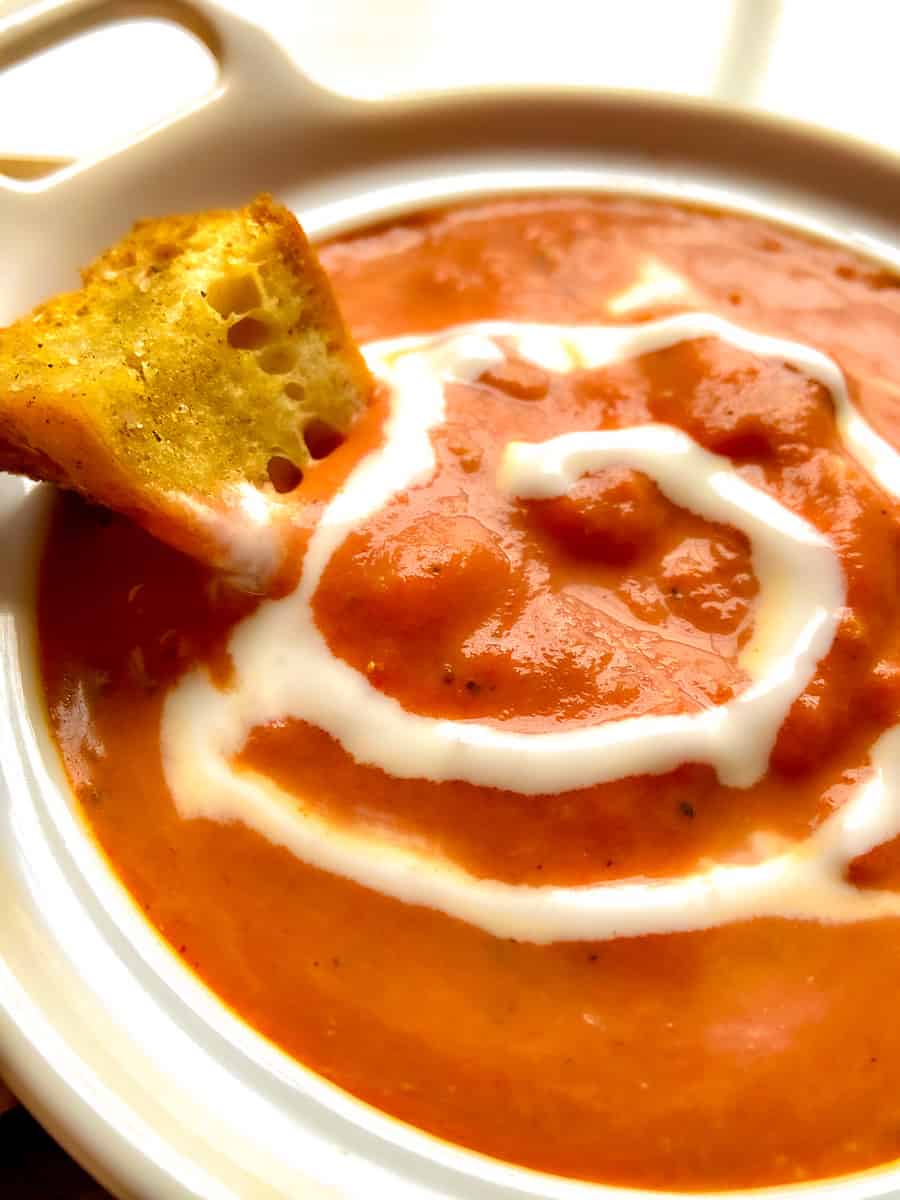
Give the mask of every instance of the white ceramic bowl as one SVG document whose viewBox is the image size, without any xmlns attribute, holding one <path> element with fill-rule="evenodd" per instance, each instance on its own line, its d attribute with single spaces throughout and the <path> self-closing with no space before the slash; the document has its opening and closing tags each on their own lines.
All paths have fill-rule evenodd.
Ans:
<svg viewBox="0 0 900 1200">
<path fill-rule="evenodd" d="M 628 1193 L 556 1179 L 494 1162 L 417 1132 L 364 1105 L 303 1069 L 245 1026 L 188 972 L 140 915 L 78 822 L 46 725 L 34 651 L 33 576 L 51 491 L 0 476 L 0 653 L 0 1070 L 66 1148 L 114 1192 L 150 1200 L 300 1197 L 498 1200 L 526 1196 L 586 1199 Z M 897 265 L 900 162 L 822 133 L 697 102 L 614 93 L 556 90 L 481 92 L 389 103 L 349 101 L 314 88 L 264 33 L 203 2 L 168 7 L 208 43 L 222 64 L 219 88 L 200 107 L 95 162 L 82 162 L 47 181 L 0 185 L 0 232 L 4 240 L 0 322 L 74 280 L 75 270 L 142 216 L 239 202 L 266 187 L 297 209 L 313 237 L 450 197 L 535 188 L 615 190 L 686 197 L 767 215 L 838 238 Z M 802 1191 L 848 1199 L 886 1194 L 900 1185 L 900 1169 L 891 1167 L 851 1179 L 772 1190 L 774 1196 Z M 40 7 L 38 17 L 10 24 L 0 35 L 0 63 L 59 33 L 57 10 Z M 65 27 L 119 10 L 111 0 L 84 0 L 65 6 Z"/>
</svg>

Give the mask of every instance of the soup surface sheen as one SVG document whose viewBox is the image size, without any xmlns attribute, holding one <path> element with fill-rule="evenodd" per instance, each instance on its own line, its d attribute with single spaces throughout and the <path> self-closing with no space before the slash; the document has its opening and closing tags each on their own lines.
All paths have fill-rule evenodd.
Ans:
<svg viewBox="0 0 900 1200">
<path fill-rule="evenodd" d="M 900 279 L 840 249 L 746 218 L 633 198 L 536 197 L 488 201 L 398 220 L 328 243 L 320 252 L 350 326 L 384 384 L 349 439 L 321 459 L 292 495 L 303 548 L 295 592 L 273 603 L 246 597 L 112 515 L 67 498 L 55 513 L 39 584 L 40 646 L 50 719 L 85 819 L 134 898 L 183 959 L 248 1022 L 317 1072 L 388 1113 L 464 1146 L 541 1170 L 603 1182 L 672 1189 L 734 1188 L 820 1178 L 877 1166 L 900 1157 L 900 953 L 900 459 Z"/>
</svg>

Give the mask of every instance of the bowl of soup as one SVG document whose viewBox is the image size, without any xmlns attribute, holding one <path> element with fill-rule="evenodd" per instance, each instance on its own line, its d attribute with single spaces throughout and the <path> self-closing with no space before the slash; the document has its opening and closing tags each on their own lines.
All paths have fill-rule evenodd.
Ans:
<svg viewBox="0 0 900 1200">
<path fill-rule="evenodd" d="M 286 498 L 303 530 L 293 591 L 274 601 L 248 595 L 103 510 L 4 478 L 2 498 L 8 560 L 3 619 L 2 1054 L 10 1081 L 70 1150 L 122 1195 L 592 1197 L 622 1189 L 675 1193 L 798 1189 L 871 1197 L 892 1190 L 897 1179 L 900 1046 L 893 1009 L 900 910 L 900 599 L 900 278 L 889 196 L 900 174 L 893 160 L 819 133 L 689 102 L 566 90 L 367 104 L 314 90 L 260 33 L 204 8 L 227 52 L 221 96 L 153 137 L 47 184 L 0 192 L 0 205 L 22 231 L 24 265 L 3 297 L 13 315 L 141 215 L 235 201 L 269 185 L 299 213 L 379 386 L 347 437 L 321 435 L 312 468 Z"/>
</svg>

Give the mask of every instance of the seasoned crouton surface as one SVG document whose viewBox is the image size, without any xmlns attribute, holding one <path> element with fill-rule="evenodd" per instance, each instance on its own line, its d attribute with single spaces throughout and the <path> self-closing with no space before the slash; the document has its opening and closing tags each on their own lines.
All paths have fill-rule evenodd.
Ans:
<svg viewBox="0 0 900 1200">
<path fill-rule="evenodd" d="M 325 276 L 294 216 L 266 195 L 241 209 L 145 221 L 83 272 L 82 289 L 54 298 L 0 333 L 0 468 L 54 481 L 128 513 L 164 537 L 207 558 L 222 559 L 224 552 L 170 527 L 173 496 L 214 507 L 228 485 L 244 483 L 281 487 L 311 463 L 303 429 L 345 431 L 370 394 L 371 380 L 363 360 L 346 331 Z"/>
</svg>

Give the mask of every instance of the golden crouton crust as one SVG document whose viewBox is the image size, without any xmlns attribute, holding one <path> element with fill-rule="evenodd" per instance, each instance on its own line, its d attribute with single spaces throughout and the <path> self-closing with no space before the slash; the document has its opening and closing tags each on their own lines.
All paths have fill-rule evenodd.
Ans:
<svg viewBox="0 0 900 1200">
<path fill-rule="evenodd" d="M 230 484 L 266 485 L 269 460 L 286 458 L 302 470 L 312 463 L 302 432 L 313 422 L 344 433 L 370 394 L 372 382 L 363 360 L 347 333 L 325 275 L 293 214 L 264 194 L 242 209 L 143 221 L 83 272 L 83 288 L 54 298 L 0 333 L 0 468 L 73 488 L 94 500 L 123 511 L 182 548 L 221 560 L 222 552 L 199 546 L 189 531 L 171 527 L 179 496 L 214 508 Z"/>
</svg>

